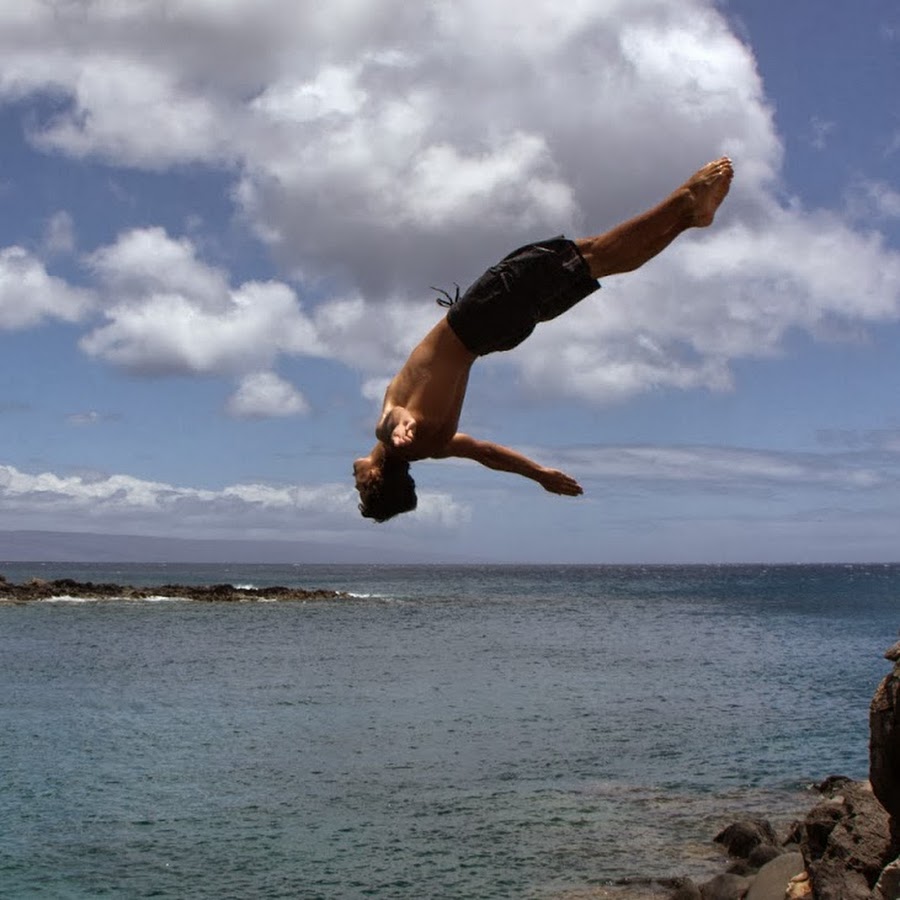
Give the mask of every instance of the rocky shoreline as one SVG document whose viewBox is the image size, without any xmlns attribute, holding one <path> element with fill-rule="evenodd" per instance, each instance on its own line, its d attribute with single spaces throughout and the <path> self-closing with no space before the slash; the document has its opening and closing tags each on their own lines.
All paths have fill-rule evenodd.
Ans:
<svg viewBox="0 0 900 900">
<path fill-rule="evenodd" d="M 164 598 L 209 602 L 299 601 L 348 599 L 350 595 L 343 592 L 321 589 L 305 589 L 277 586 L 258 588 L 237 587 L 230 584 L 200 585 L 169 584 L 141 587 L 111 583 L 80 582 L 70 579 L 60 579 L 48 581 L 36 578 L 20 584 L 10 583 L 0 574 L 0 604 L 23 604 L 63 597 L 73 597 L 91 601 L 114 600 L 142 600 Z"/>
<path fill-rule="evenodd" d="M 726 870 L 700 885 L 686 877 L 626 884 L 590 895 L 591 900 L 602 898 L 688 900 L 900 900 L 900 641 L 884 654 L 894 667 L 878 686 L 870 705 L 870 770 L 867 782 L 833 775 L 815 787 L 822 799 L 801 820 L 794 822 L 780 838 L 767 820 L 755 818 L 738 821 L 721 831 L 713 840 L 722 847 L 728 859 Z"/>
<path fill-rule="evenodd" d="M 780 837 L 768 820 L 752 817 L 729 825 L 712 840 L 722 848 L 726 859 L 724 871 L 700 884 L 688 877 L 621 883 L 611 890 L 594 894 L 591 899 L 656 900 L 896 900 L 900 895 L 900 866 L 897 848 L 891 838 L 890 818 L 867 783 L 840 776 L 831 776 L 815 788 L 823 797 L 804 818 L 793 823 Z"/>
</svg>

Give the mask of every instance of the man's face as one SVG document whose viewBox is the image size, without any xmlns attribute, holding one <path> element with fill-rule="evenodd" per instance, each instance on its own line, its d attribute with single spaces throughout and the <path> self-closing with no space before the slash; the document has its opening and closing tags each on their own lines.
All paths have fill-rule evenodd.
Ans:
<svg viewBox="0 0 900 900">
<path fill-rule="evenodd" d="M 377 474 L 377 470 L 370 457 L 362 457 L 355 460 L 353 464 L 353 474 L 357 491 L 361 491 Z"/>
</svg>

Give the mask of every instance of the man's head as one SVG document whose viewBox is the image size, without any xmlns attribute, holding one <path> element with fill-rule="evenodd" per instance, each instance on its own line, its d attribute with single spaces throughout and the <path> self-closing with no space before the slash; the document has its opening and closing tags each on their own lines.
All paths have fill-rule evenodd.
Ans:
<svg viewBox="0 0 900 900">
<path fill-rule="evenodd" d="M 353 467 L 356 485 L 361 501 L 358 508 L 364 517 L 371 518 L 380 523 L 388 520 L 396 515 L 414 510 L 417 504 L 414 480 L 409 473 L 409 462 L 391 454 L 385 454 L 380 461 L 376 461 L 370 456 L 357 459 Z"/>
</svg>

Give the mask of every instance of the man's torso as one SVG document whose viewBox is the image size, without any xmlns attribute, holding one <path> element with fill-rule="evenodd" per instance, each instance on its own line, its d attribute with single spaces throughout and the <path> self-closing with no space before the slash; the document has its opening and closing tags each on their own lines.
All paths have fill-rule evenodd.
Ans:
<svg viewBox="0 0 900 900">
<path fill-rule="evenodd" d="M 382 422 L 395 406 L 403 407 L 416 419 L 416 432 L 414 441 L 401 451 L 404 457 L 411 460 L 439 456 L 456 433 L 471 366 L 476 358 L 459 340 L 447 323 L 446 319 L 441 319 L 412 352 L 404 365 L 388 387 L 382 412 Z"/>
</svg>

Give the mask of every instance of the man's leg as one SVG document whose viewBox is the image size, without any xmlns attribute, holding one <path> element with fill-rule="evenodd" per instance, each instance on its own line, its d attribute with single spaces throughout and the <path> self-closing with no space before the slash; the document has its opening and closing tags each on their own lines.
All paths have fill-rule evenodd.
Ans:
<svg viewBox="0 0 900 900">
<path fill-rule="evenodd" d="M 724 156 L 704 166 L 660 204 L 649 211 L 615 227 L 602 235 L 576 240 L 576 245 L 590 268 L 591 277 L 599 279 L 609 275 L 633 271 L 663 250 L 681 233 L 690 227 L 705 227 L 712 223 L 715 212 L 728 192 L 733 174 L 731 160 Z"/>
</svg>

